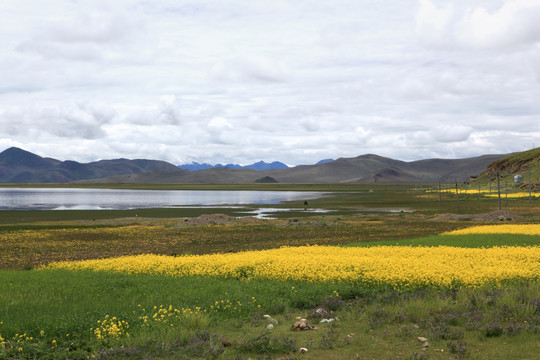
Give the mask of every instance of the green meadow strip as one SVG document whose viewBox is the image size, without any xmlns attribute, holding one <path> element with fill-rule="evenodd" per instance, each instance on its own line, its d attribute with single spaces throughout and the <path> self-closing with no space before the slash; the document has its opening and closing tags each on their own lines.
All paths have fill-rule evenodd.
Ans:
<svg viewBox="0 0 540 360">
<path fill-rule="evenodd" d="M 488 248 L 498 246 L 515 246 L 519 247 L 534 246 L 540 246 L 540 235 L 502 234 L 469 234 L 467 235 L 435 235 L 416 238 L 391 240 L 369 241 L 356 242 L 344 245 L 348 247 L 361 247 L 384 246 L 421 246 L 425 247 L 440 246 L 448 246 L 470 248 Z"/>
</svg>

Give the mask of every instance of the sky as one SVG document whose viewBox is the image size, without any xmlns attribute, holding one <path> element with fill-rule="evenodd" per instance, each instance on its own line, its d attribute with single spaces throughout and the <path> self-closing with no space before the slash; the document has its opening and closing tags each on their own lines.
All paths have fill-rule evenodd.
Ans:
<svg viewBox="0 0 540 360">
<path fill-rule="evenodd" d="M 353 157 L 370 153 L 406 161 L 433 158 L 462 158 L 527 150 L 540 145 L 540 0 L 280 0 L 264 1 L 242 0 L 105 0 L 0 0 L 0 151 L 15 146 L 45 157 L 83 162 L 116 158 L 164 160 L 176 164 L 196 162 L 249 164 L 258 161 L 281 161 L 289 165 L 310 164 L 326 158 Z"/>
</svg>

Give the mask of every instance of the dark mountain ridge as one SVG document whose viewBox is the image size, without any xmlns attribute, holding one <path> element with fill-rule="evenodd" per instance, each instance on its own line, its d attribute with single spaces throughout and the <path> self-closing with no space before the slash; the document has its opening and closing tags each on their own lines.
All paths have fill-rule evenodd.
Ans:
<svg viewBox="0 0 540 360">
<path fill-rule="evenodd" d="M 121 159 L 107 160 L 103 160 L 87 163 L 81 163 L 70 160 L 64 161 L 48 158 L 44 158 L 24 150 L 18 148 L 12 147 L 0 153 L 0 183 L 64 183 L 82 180 L 90 180 L 119 175 L 143 173 L 149 171 L 161 170 L 170 171 L 177 170 L 176 166 L 165 161 L 149 160 L 140 159 L 136 160 Z"/>
<path fill-rule="evenodd" d="M 506 155 L 487 155 L 463 159 L 430 159 L 407 162 L 371 154 L 367 154 L 352 158 L 341 158 L 312 165 L 303 165 L 290 168 L 259 170 L 244 168 L 214 167 L 197 171 L 188 171 L 164 161 L 138 159 L 134 160 L 122 159 L 104 160 L 88 163 L 81 163 L 74 161 L 61 161 L 49 158 L 45 158 L 17 148 L 10 148 L 0 154 L 0 183 L 61 183 L 74 182 L 97 183 L 252 183 L 262 179 L 271 179 L 276 182 L 295 183 L 364 182 L 413 182 L 417 181 L 437 182 L 440 178 L 441 182 L 468 181 L 471 176 L 477 176 L 486 170 L 487 166 Z"/>
</svg>

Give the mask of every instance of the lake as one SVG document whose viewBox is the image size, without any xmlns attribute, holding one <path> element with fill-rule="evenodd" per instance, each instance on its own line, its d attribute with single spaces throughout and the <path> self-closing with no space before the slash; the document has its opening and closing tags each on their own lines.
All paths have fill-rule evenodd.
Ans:
<svg viewBox="0 0 540 360">
<path fill-rule="evenodd" d="M 0 188 L 0 210 L 116 210 L 171 207 L 180 206 L 204 206 L 262 204 L 277 204 L 285 201 L 308 200 L 324 196 L 319 192 L 277 191 L 229 191 L 207 190 L 137 190 L 115 189 L 65 188 Z"/>
</svg>

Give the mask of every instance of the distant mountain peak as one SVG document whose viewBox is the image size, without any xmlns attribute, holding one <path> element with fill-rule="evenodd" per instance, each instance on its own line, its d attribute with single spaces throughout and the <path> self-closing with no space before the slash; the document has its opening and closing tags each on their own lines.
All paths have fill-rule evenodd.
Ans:
<svg viewBox="0 0 540 360">
<path fill-rule="evenodd" d="M 43 168 L 51 166 L 51 162 L 56 162 L 51 159 L 45 159 L 40 156 L 19 148 L 15 147 L 11 147 L 0 153 L 0 164 L 7 166 L 31 167 L 34 168 Z"/>
<path fill-rule="evenodd" d="M 252 169 L 261 171 L 279 169 L 285 169 L 289 167 L 282 162 L 276 161 L 269 163 L 267 163 L 261 160 L 255 163 L 249 165 L 243 166 L 238 164 L 234 164 L 230 163 L 225 165 L 220 164 L 212 165 L 206 163 L 200 164 L 197 162 L 192 162 L 191 164 L 187 164 L 179 165 L 179 168 L 187 170 L 194 171 L 204 170 L 212 168 L 222 168 L 222 167 L 234 169 Z"/>
</svg>

